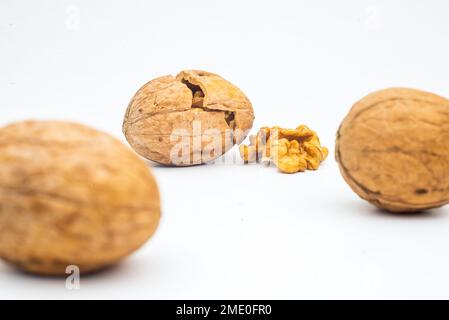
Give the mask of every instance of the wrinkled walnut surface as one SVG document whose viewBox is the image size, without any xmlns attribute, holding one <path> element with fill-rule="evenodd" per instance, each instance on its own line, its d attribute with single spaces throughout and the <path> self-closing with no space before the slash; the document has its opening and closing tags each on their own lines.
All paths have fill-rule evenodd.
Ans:
<svg viewBox="0 0 449 320">
<path fill-rule="evenodd" d="M 246 133 L 252 126 L 254 115 L 251 103 L 242 91 L 232 84 L 218 75 L 204 71 L 188 70 L 180 73 L 175 77 L 169 75 L 154 79 L 140 88 L 131 101 L 128 107 L 123 124 L 123 131 L 129 143 L 139 154 L 148 159 L 167 165 L 189 165 L 202 163 L 216 159 L 231 148 L 234 144 L 238 144 L 246 138 Z M 189 163 L 172 163 L 170 152 L 179 141 L 171 141 L 170 136 L 174 131 L 184 129 L 189 139 L 191 149 Z M 207 154 L 200 155 L 213 138 L 220 138 L 222 143 L 220 152 L 213 152 Z M 192 126 L 194 120 L 201 121 L 200 143 L 198 148 L 193 141 L 194 130 Z M 225 134 L 238 129 L 245 134 Z M 216 133 L 204 133 L 210 129 L 217 129 Z"/>
<path fill-rule="evenodd" d="M 338 131 L 336 143 L 336 157 L 343 177 L 353 190 L 362 198 L 381 208 L 396 212 L 418 211 L 441 206 L 449 202 L 449 101 L 437 95 L 417 90 L 401 88 L 392 88 L 370 94 L 355 104 L 342 123 Z"/>
<path fill-rule="evenodd" d="M 292 173 L 301 172 L 307 170 L 317 170 L 321 162 L 325 160 L 328 155 L 328 148 L 321 146 L 320 141 L 316 133 L 303 124 L 294 129 L 287 129 L 276 126 L 271 128 L 267 127 L 262 127 L 259 131 L 256 136 L 250 136 L 250 145 L 240 145 L 239 149 L 242 159 L 247 163 L 260 161 L 268 161 L 272 160 L 279 169 L 281 171 L 285 173 Z"/>
<path fill-rule="evenodd" d="M 0 129 L 0 257 L 19 268 L 34 273 L 53 275 L 64 275 L 67 265 L 78 265 L 81 272 L 89 272 L 113 264 L 138 248 L 153 234 L 158 224 L 160 214 L 158 189 L 155 180 L 144 162 L 128 148 L 111 136 L 81 125 L 63 122 L 36 122 L 31 121 L 13 124 Z"/>
</svg>

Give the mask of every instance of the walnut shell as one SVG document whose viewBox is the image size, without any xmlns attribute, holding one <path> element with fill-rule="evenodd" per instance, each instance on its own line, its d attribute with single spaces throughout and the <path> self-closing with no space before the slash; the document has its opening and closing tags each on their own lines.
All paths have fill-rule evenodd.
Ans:
<svg viewBox="0 0 449 320">
<path fill-rule="evenodd" d="M 405 88 L 392 88 L 370 94 L 355 104 L 342 123 L 338 131 L 336 143 L 336 156 L 342 175 L 351 188 L 362 198 L 381 208 L 394 212 L 413 212 L 443 206 L 449 202 L 449 100 L 431 93 Z"/>
<path fill-rule="evenodd" d="M 109 135 L 78 124 L 62 122 L 36 122 L 30 121 L 13 124 L 0 129 L 0 258 L 28 272 L 51 275 L 64 275 L 67 265 L 77 265 L 82 273 L 93 271 L 115 263 L 141 246 L 156 230 L 160 215 L 159 195 L 156 182 L 145 163 L 127 147 Z"/>
<path fill-rule="evenodd" d="M 131 101 L 127 109 L 123 125 L 123 131 L 128 141 L 137 153 L 150 160 L 166 165 L 188 166 L 202 163 L 216 159 L 227 151 L 235 144 L 240 144 L 245 138 L 253 123 L 254 115 L 251 103 L 242 91 L 232 84 L 216 74 L 203 71 L 190 70 L 181 72 L 175 77 L 170 75 L 157 78 L 149 82 L 139 89 Z"/>
</svg>

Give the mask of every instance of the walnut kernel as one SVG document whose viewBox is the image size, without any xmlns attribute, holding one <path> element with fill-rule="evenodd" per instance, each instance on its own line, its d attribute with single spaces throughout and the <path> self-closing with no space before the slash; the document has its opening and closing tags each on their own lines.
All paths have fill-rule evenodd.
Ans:
<svg viewBox="0 0 449 320">
<path fill-rule="evenodd" d="M 246 162 L 268 161 L 272 160 L 279 169 L 281 171 L 285 173 L 294 173 L 309 170 L 317 170 L 321 162 L 325 160 L 328 155 L 328 149 L 321 146 L 319 139 L 315 132 L 311 130 L 305 125 L 301 125 L 294 129 L 287 129 L 276 126 L 271 128 L 267 127 L 262 127 L 256 136 L 249 136 L 250 145 L 240 145 L 239 149 L 242 159 Z"/>
</svg>

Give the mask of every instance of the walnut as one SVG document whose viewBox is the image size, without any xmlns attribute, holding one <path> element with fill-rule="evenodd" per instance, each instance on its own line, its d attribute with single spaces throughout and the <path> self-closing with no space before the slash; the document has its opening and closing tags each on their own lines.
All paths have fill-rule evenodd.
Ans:
<svg viewBox="0 0 449 320">
<path fill-rule="evenodd" d="M 300 152 L 300 146 L 298 141 L 294 140 L 290 141 L 285 138 L 276 141 L 273 146 L 274 154 L 276 154 L 273 160 L 276 165 L 282 172 L 289 173 L 293 173 L 305 171 L 307 168 L 306 154 Z"/>
<path fill-rule="evenodd" d="M 449 100 L 431 93 L 405 88 L 392 88 L 370 94 L 355 104 L 342 123 L 338 131 L 336 143 L 336 156 L 342 175 L 351 188 L 362 198 L 379 207 L 394 212 L 408 212 L 424 210 L 441 206 L 449 202 Z"/>
<path fill-rule="evenodd" d="M 240 155 L 245 162 L 270 161 L 271 159 L 281 171 L 287 173 L 294 173 L 308 170 L 317 170 L 321 162 L 325 160 L 328 155 L 328 149 L 321 146 L 319 139 L 315 132 L 311 130 L 305 125 L 301 125 L 294 129 L 286 129 L 276 126 L 271 128 L 267 127 L 262 127 L 256 136 L 250 136 L 250 145 L 240 145 Z"/>
<path fill-rule="evenodd" d="M 159 195 L 156 182 L 145 163 L 122 143 L 106 134 L 78 124 L 62 122 L 38 122 L 30 121 L 13 124 L 0 129 L 0 257 L 15 266 L 29 272 L 51 275 L 64 275 L 67 265 L 77 265 L 82 273 L 93 271 L 115 263 L 141 246 L 156 230 L 160 215 Z"/>
<path fill-rule="evenodd" d="M 146 158 L 165 165 L 185 166 L 198 164 L 214 160 L 230 149 L 235 144 L 239 144 L 245 139 L 247 131 L 252 127 L 254 116 L 251 103 L 242 91 L 232 84 L 216 74 L 203 71 L 190 70 L 181 72 L 175 77 L 169 75 L 154 79 L 140 88 L 130 102 L 124 120 L 123 131 L 128 141 L 137 153 Z"/>
<path fill-rule="evenodd" d="M 239 147 L 240 154 L 243 160 L 248 163 L 256 162 L 260 160 L 265 161 L 269 160 L 270 152 L 270 143 L 268 143 L 270 135 L 270 127 L 263 127 L 258 131 L 257 135 L 250 135 L 249 138 L 250 144 L 248 145 L 241 144 Z"/>
</svg>

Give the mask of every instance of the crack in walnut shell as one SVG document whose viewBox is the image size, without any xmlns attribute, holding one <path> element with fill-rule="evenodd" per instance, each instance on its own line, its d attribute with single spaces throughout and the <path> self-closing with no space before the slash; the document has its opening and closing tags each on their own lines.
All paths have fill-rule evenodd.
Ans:
<svg viewBox="0 0 449 320">
<path fill-rule="evenodd" d="M 160 216 L 159 194 L 156 182 L 145 163 L 130 149 L 114 138 L 106 134 L 79 124 L 51 121 L 26 121 L 0 128 L 0 258 L 25 271 L 48 275 L 64 275 L 68 265 L 78 265 L 82 274 L 106 267 L 119 261 L 140 247 L 156 230 Z"/>
<path fill-rule="evenodd" d="M 352 189 L 362 198 L 380 208 L 394 212 L 407 212 L 420 211 L 437 207 L 449 203 L 449 100 L 431 93 L 407 88 L 392 88 L 372 93 L 356 103 L 341 124 L 337 134 L 335 154 L 342 176 Z"/>
<path fill-rule="evenodd" d="M 280 171 L 287 173 L 292 173 L 301 172 L 307 170 L 317 170 L 321 162 L 325 160 L 328 155 L 328 149 L 321 146 L 319 139 L 315 132 L 311 130 L 305 125 L 301 125 L 294 129 L 287 129 L 276 126 L 271 128 L 267 127 L 262 127 L 259 131 L 256 136 L 253 135 L 249 137 L 250 145 L 240 145 L 239 150 L 242 158 L 246 163 L 260 161 L 264 162 L 273 161 Z"/>
<path fill-rule="evenodd" d="M 147 159 L 166 165 L 188 166 L 214 160 L 226 152 L 235 144 L 240 144 L 246 137 L 246 133 L 251 129 L 254 118 L 253 108 L 249 100 L 240 89 L 218 75 L 204 71 L 193 70 L 181 71 L 176 77 L 170 75 L 157 78 L 149 82 L 139 89 L 130 102 L 124 119 L 123 130 L 127 140 L 135 151 Z M 187 160 L 180 163 L 173 161 L 171 154 L 183 136 L 188 142 L 188 151 Z M 207 152 L 205 151 L 212 141 L 219 141 L 219 147 Z M 201 126 L 200 130 L 195 131 L 195 122 Z M 199 139 L 199 143 L 194 142 L 195 138 Z"/>
</svg>

